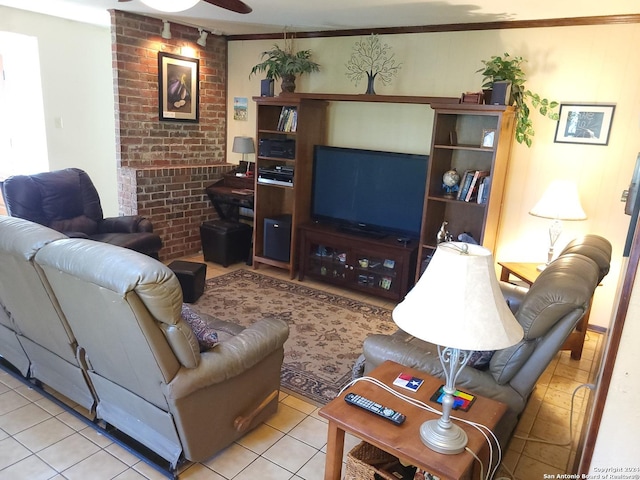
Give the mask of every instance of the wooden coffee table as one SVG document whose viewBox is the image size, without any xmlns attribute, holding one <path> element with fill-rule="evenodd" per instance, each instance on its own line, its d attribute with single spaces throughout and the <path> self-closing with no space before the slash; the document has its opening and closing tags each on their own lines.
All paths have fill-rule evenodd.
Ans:
<svg viewBox="0 0 640 480">
<path fill-rule="evenodd" d="M 340 480 L 341 474 L 345 431 L 397 457 L 407 461 L 443 479 L 463 479 L 479 477 L 479 467 L 477 461 L 466 451 L 456 455 L 446 455 L 432 451 L 421 442 L 419 428 L 423 422 L 439 416 L 414 406 L 369 382 L 360 381 L 348 389 L 321 409 L 318 414 L 329 421 L 325 473 L 324 480 Z M 435 391 L 443 384 L 441 380 L 421 372 L 387 360 L 368 375 L 377 379 L 397 391 L 418 399 L 441 411 L 440 405 L 429 400 Z M 468 412 L 452 411 L 453 416 L 483 424 L 493 430 L 508 409 L 505 404 L 478 396 Z M 407 419 L 402 425 L 397 426 L 389 421 L 345 402 L 344 395 L 350 392 L 357 393 L 406 415 Z M 467 447 L 483 460 L 486 473 L 489 448 L 483 435 L 474 428 L 461 422 L 457 422 L 466 432 L 469 438 Z M 424 379 L 424 383 L 416 393 L 392 385 L 393 380 L 402 372 Z"/>
</svg>

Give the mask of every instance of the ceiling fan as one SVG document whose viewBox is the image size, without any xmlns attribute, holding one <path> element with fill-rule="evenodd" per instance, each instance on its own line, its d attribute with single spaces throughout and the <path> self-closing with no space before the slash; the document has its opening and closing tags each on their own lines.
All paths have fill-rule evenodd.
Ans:
<svg viewBox="0 0 640 480">
<path fill-rule="evenodd" d="M 200 0 L 140 0 L 149 7 L 162 11 L 169 12 L 175 12 L 187 10 L 197 4 Z M 206 3 L 241 14 L 249 14 L 253 9 L 240 0 L 202 0 Z M 120 2 L 128 2 L 132 0 L 117 0 Z"/>
</svg>

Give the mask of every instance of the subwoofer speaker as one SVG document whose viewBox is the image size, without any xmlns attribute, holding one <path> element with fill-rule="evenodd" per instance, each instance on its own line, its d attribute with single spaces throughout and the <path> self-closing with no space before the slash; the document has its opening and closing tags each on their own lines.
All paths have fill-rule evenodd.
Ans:
<svg viewBox="0 0 640 480">
<path fill-rule="evenodd" d="M 290 261 L 291 233 L 291 215 L 282 215 L 276 217 L 264 219 L 264 232 L 263 253 L 265 257 L 285 262 Z"/>
</svg>

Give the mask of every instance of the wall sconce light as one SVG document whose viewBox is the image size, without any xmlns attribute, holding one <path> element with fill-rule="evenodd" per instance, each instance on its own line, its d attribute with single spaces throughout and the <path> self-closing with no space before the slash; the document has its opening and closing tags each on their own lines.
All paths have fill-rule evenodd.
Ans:
<svg viewBox="0 0 640 480">
<path fill-rule="evenodd" d="M 161 37 L 164 39 L 171 39 L 172 37 L 170 29 L 170 24 L 167 20 L 163 20 L 163 28 L 161 33 Z"/>
<path fill-rule="evenodd" d="M 198 28 L 200 36 L 196 42 L 196 43 L 201 46 L 204 47 L 206 46 L 206 41 L 208 34 L 209 33 L 205 31 L 201 28 Z"/>
</svg>

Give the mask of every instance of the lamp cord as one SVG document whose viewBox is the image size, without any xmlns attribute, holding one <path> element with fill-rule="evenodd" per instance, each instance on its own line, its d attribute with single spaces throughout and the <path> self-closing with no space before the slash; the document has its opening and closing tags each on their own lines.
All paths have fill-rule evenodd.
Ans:
<svg viewBox="0 0 640 480">
<path fill-rule="evenodd" d="M 471 426 L 480 432 L 484 437 L 489 447 L 489 460 L 486 480 L 493 478 L 502 461 L 502 450 L 495 434 L 486 426 L 481 424 L 457 417 L 451 415 L 451 419 L 457 420 Z M 442 412 L 419 400 L 410 397 L 394 390 L 379 380 L 372 377 L 365 376 L 353 380 L 347 383 L 338 393 L 337 398 L 348 388 L 361 381 L 372 383 L 380 387 L 395 396 L 402 399 L 408 403 L 417 407 L 438 415 L 442 415 Z M 497 460 L 492 469 L 494 453 L 494 444 L 497 451 Z M 480 462 L 481 471 L 484 476 L 484 467 L 478 456 L 472 455 Z M 464 449 L 473 454 L 468 448 Z"/>
</svg>

